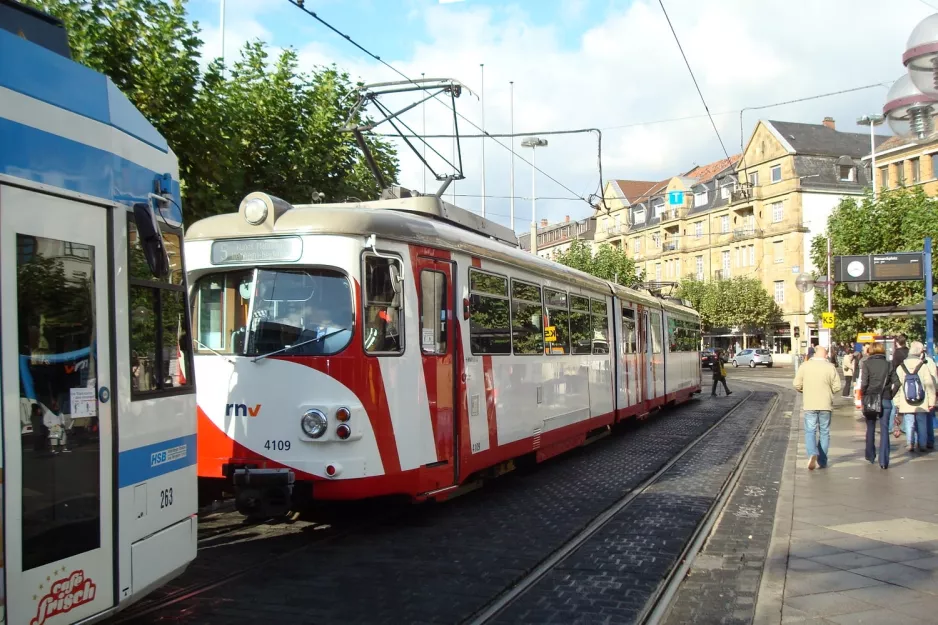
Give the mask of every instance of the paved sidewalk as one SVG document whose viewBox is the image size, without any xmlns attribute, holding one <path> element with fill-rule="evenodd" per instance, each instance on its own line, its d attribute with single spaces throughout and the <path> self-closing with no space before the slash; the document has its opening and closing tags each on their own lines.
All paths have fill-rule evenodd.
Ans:
<svg viewBox="0 0 938 625">
<path fill-rule="evenodd" d="M 782 478 L 774 532 L 758 599 L 756 623 L 917 624 L 938 622 L 938 489 L 934 488 L 938 470 L 938 453 L 912 455 L 905 451 L 905 437 L 892 438 L 890 467 L 886 471 L 864 460 L 865 423 L 849 403 L 840 400 L 833 417 L 828 469 L 807 471 L 800 397 L 793 408 L 789 452 Z"/>
</svg>

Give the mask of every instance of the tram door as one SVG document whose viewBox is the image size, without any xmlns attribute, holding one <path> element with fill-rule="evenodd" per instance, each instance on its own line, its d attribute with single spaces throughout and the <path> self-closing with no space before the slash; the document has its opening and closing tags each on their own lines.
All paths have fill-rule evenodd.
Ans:
<svg viewBox="0 0 938 625">
<path fill-rule="evenodd" d="M 6 622 L 38 625 L 72 623 L 114 606 L 112 477 L 113 465 L 110 390 L 114 384 L 110 377 L 111 358 L 107 222 L 109 209 L 0 184 L 0 324 L 2 335 L 3 506 L 3 547 L 5 574 Z"/>
<path fill-rule="evenodd" d="M 440 473 L 441 486 L 454 484 L 458 475 L 457 430 L 458 426 L 455 397 L 455 369 L 456 339 L 454 325 L 454 289 L 452 283 L 452 262 L 421 256 L 417 260 L 415 269 L 419 302 L 419 332 L 421 356 L 429 403 L 437 460 L 435 464 Z"/>
</svg>

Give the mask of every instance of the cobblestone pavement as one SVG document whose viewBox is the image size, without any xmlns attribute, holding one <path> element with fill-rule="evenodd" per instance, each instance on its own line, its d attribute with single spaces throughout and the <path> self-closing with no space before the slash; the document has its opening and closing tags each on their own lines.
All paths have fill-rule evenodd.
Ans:
<svg viewBox="0 0 938 625">
<path fill-rule="evenodd" d="M 762 421 L 775 393 L 757 392 L 742 409 L 733 414 L 698 445 L 675 464 L 653 485 L 566 560 L 498 617 L 497 623 L 634 623 L 660 582 L 674 566 L 697 526 L 701 523 L 736 465 L 743 448 Z"/>
<path fill-rule="evenodd" d="M 580 530 L 599 513 L 642 482 L 738 403 L 744 391 L 732 396 L 698 400 L 626 429 L 624 433 L 571 452 L 531 470 L 506 475 L 476 492 L 443 504 L 414 506 L 332 541 L 317 540 L 317 533 L 342 529 L 311 523 L 299 529 L 281 529 L 246 539 L 230 534 L 211 549 L 201 552 L 196 566 L 175 584 L 173 590 L 223 577 L 236 567 L 257 567 L 236 580 L 133 622 L 141 624 L 169 621 L 188 624 L 293 623 L 457 623 L 471 616 Z M 649 531 L 629 538 L 633 547 L 619 547 L 622 557 L 641 566 L 661 566 L 678 550 L 670 533 L 693 530 L 680 514 L 684 509 L 705 510 L 707 506 L 694 493 L 719 477 L 725 462 L 751 427 L 751 422 L 710 453 L 692 452 L 699 474 L 679 473 L 663 483 L 655 495 L 635 502 L 644 515 L 632 521 Z M 289 554 L 264 566 L 271 554 Z M 368 519 L 382 519 L 381 513 L 371 510 Z M 767 404 L 769 393 L 758 399 Z"/>
<path fill-rule="evenodd" d="M 707 624 L 740 624 L 752 622 L 763 568 L 772 534 L 777 501 L 791 425 L 794 391 L 786 391 L 781 395 L 779 404 L 753 448 L 748 461 L 731 497 L 673 601 L 665 622 L 670 625 L 680 625 L 684 623 Z"/>
</svg>

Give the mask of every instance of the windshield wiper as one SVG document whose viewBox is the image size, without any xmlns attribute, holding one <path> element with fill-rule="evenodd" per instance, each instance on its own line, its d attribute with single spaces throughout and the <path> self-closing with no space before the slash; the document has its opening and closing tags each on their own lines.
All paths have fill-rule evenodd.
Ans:
<svg viewBox="0 0 938 625">
<path fill-rule="evenodd" d="M 315 338 L 281 348 L 277 350 L 258 356 L 251 360 L 255 363 L 270 356 L 271 356 L 286 352 L 295 348 L 316 342 L 321 341 L 345 331 L 352 331 L 348 328 L 343 328 L 327 333 Z"/>
<path fill-rule="evenodd" d="M 209 351 L 214 354 L 220 357 L 230 364 L 235 364 L 234 360 L 199 341 L 198 339 L 192 339 L 199 347 Z"/>
</svg>

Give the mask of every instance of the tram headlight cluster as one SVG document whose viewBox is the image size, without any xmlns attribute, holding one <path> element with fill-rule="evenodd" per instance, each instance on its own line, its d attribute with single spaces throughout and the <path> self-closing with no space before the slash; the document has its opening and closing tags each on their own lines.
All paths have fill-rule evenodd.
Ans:
<svg viewBox="0 0 938 625">
<path fill-rule="evenodd" d="M 310 409 L 304 414 L 301 420 L 301 427 L 304 433 L 311 438 L 318 439 L 324 435 L 328 426 L 328 421 L 325 415 L 321 411 L 314 409 Z"/>
</svg>

